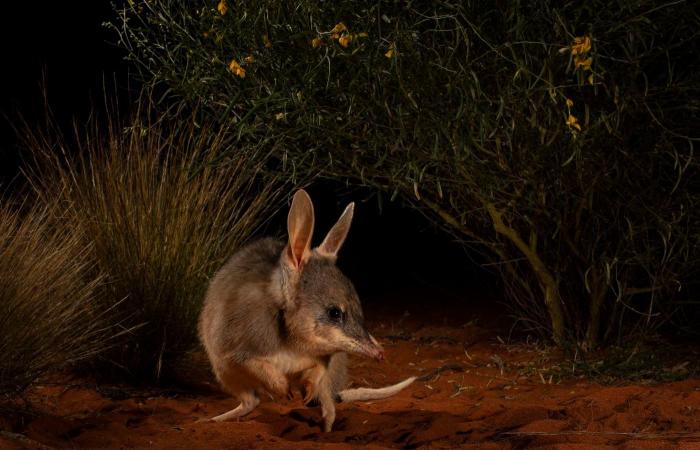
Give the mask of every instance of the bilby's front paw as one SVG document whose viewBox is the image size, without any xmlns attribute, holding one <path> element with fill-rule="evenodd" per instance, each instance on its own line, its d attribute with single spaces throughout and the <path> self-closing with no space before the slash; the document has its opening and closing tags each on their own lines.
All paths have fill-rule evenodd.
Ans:
<svg viewBox="0 0 700 450">
<path fill-rule="evenodd" d="M 322 364 L 318 364 L 313 367 L 305 371 L 301 380 L 301 385 L 303 393 L 303 403 L 308 406 L 312 402 L 318 397 L 318 392 L 319 386 L 326 372 L 326 367 Z"/>
<path fill-rule="evenodd" d="M 312 381 L 308 380 L 302 381 L 303 399 L 303 403 L 308 406 L 314 399 L 316 395 L 316 386 Z"/>
<path fill-rule="evenodd" d="M 332 431 L 332 427 L 336 416 L 335 412 L 335 408 L 328 408 L 322 407 L 322 416 L 324 424 L 324 432 L 328 432 Z"/>
</svg>

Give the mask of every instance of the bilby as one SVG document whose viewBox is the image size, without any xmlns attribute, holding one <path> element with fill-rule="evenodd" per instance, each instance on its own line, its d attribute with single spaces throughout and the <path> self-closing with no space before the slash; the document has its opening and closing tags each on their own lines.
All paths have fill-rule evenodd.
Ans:
<svg viewBox="0 0 700 450">
<path fill-rule="evenodd" d="M 347 381 L 347 352 L 382 360 L 385 356 L 382 347 L 365 329 L 360 301 L 353 285 L 335 265 L 337 255 L 348 233 L 355 205 L 351 202 L 319 246 L 312 250 L 311 243 L 314 226 L 314 211 L 312 201 L 303 189 L 295 193 L 287 219 L 288 243 L 266 237 L 243 247 L 215 275 L 208 288 L 199 322 L 199 334 L 216 377 L 223 388 L 241 402 L 236 408 L 207 420 L 220 421 L 241 417 L 251 412 L 259 403 L 261 394 L 291 397 L 292 388 L 298 386 L 302 388 L 304 404 L 319 403 L 321 408 L 324 431 L 331 431 L 335 417 L 335 402 L 371 400 L 384 398 L 395 394 L 413 382 L 416 377 L 410 377 L 399 383 L 382 388 L 345 389 Z"/>
</svg>

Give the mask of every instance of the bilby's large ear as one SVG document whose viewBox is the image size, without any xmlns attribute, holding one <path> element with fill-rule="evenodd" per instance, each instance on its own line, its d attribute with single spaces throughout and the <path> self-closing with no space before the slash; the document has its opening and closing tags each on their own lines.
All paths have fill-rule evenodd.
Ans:
<svg viewBox="0 0 700 450">
<path fill-rule="evenodd" d="M 314 226 L 314 213 L 312 201 L 306 192 L 302 188 L 295 193 L 293 198 L 287 221 L 289 240 L 285 253 L 287 262 L 293 269 L 300 270 L 310 254 L 310 247 Z"/>
<path fill-rule="evenodd" d="M 323 256 L 336 257 L 346 238 L 352 221 L 354 209 L 354 203 L 350 203 L 345 209 L 343 213 L 334 226 L 330 230 L 321 244 L 317 249 L 317 252 Z"/>
</svg>

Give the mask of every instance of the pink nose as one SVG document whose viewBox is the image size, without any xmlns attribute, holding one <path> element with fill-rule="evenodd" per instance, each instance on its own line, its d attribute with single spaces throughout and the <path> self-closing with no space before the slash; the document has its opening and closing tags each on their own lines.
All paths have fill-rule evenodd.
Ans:
<svg viewBox="0 0 700 450">
<path fill-rule="evenodd" d="M 370 341 L 371 341 L 375 348 L 374 349 L 374 358 L 379 361 L 384 361 L 385 359 L 385 354 L 383 349 L 381 345 L 370 333 L 369 335 Z"/>
</svg>

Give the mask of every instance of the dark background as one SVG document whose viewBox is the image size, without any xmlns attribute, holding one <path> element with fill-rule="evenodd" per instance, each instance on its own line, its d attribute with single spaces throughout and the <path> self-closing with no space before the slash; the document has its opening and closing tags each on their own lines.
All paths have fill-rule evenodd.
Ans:
<svg viewBox="0 0 700 450">
<path fill-rule="evenodd" d="M 61 127 L 68 130 L 75 122 L 79 127 L 94 113 L 98 113 L 106 98 L 118 100 L 121 108 L 126 108 L 138 85 L 129 78 L 129 64 L 123 60 L 123 52 L 113 44 L 115 37 L 102 24 L 114 16 L 109 0 L 76 2 L 9 2 L 2 13 L 0 26 L 3 60 L 3 78 L 0 105 L 0 184 L 5 192 L 16 184 L 21 162 L 21 148 L 13 127 L 23 120 L 32 127 L 40 127 L 45 117 L 44 91 L 50 109 Z M 383 201 L 381 211 L 377 197 L 369 190 L 353 189 L 322 181 L 308 189 L 316 205 L 317 223 L 315 243 L 318 243 L 350 199 L 357 202 L 354 224 L 338 263 L 353 280 L 361 294 L 371 303 L 385 296 L 399 302 L 429 302 L 429 307 L 440 308 L 494 304 L 492 299 L 498 297 L 494 275 L 478 267 L 478 256 L 469 254 L 446 234 L 438 231 L 416 212 L 395 202 Z M 279 232 L 284 223 L 284 211 L 268 226 L 269 232 Z"/>
<path fill-rule="evenodd" d="M 42 92 L 45 88 L 51 109 L 62 126 L 69 126 L 73 118 L 82 123 L 86 120 L 93 107 L 103 99 L 103 83 L 114 87 L 114 76 L 123 87 L 127 79 L 128 65 L 122 61 L 122 52 L 110 43 L 109 32 L 101 24 L 112 16 L 110 1 L 90 1 L 68 2 L 45 1 L 29 2 L 6 2 L 0 15 L 0 42 L 2 46 L 2 92 L 0 96 L 0 110 L 4 116 L 0 122 L 0 172 L 3 184 L 16 174 L 18 159 L 17 141 L 13 129 L 22 117 L 30 125 L 38 125 L 45 116 L 44 98 Z"/>
</svg>

